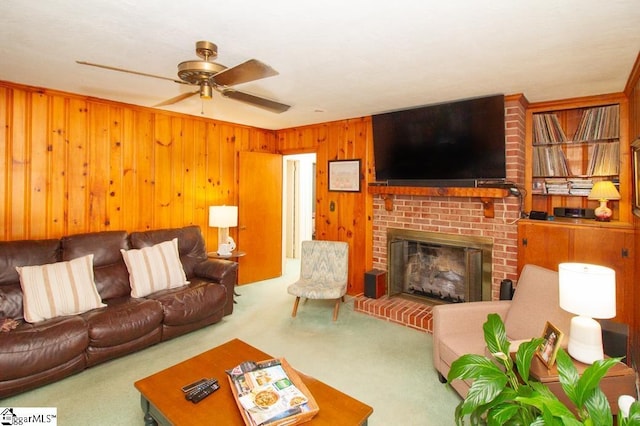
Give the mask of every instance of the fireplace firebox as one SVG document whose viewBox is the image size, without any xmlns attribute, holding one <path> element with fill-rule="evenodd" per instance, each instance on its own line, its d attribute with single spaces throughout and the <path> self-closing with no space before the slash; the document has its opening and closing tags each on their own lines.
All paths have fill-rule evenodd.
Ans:
<svg viewBox="0 0 640 426">
<path fill-rule="evenodd" d="M 388 258 L 388 296 L 409 296 L 428 303 L 456 303 L 486 300 L 491 300 L 492 262 L 492 239 L 483 237 L 389 228 L 387 232 Z"/>
</svg>

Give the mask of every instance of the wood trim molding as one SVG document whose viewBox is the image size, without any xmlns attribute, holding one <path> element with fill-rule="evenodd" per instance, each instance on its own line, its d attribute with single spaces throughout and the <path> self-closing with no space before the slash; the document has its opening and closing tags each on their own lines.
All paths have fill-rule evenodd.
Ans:
<svg viewBox="0 0 640 426">
<path fill-rule="evenodd" d="M 430 197 L 455 197 L 480 198 L 483 206 L 484 217 L 491 218 L 495 217 L 494 204 L 495 199 L 504 198 L 510 195 L 508 189 L 498 188 L 476 188 L 442 187 L 417 187 L 395 186 L 369 186 L 368 191 L 371 194 L 380 194 L 385 203 L 385 210 L 389 211 L 393 211 L 393 195 L 408 195 Z"/>
</svg>

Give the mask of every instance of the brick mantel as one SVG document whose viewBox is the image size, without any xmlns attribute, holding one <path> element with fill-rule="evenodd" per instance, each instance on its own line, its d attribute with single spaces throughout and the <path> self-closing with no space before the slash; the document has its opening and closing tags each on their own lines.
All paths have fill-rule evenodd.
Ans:
<svg viewBox="0 0 640 426">
<path fill-rule="evenodd" d="M 373 265 L 375 269 L 387 270 L 387 228 L 407 229 L 454 234 L 489 237 L 493 240 L 492 273 L 492 299 L 498 299 L 500 282 L 506 278 L 516 281 L 517 275 L 517 222 L 520 212 L 520 198 L 502 193 L 492 198 L 493 217 L 486 217 L 486 199 L 479 198 L 476 194 L 467 197 L 462 194 L 449 195 L 394 194 L 391 209 L 389 203 L 385 203 L 386 194 L 374 190 L 373 221 Z M 526 100 L 522 95 L 505 96 L 505 116 L 507 180 L 520 186 L 524 183 L 525 151 L 525 122 Z"/>
</svg>

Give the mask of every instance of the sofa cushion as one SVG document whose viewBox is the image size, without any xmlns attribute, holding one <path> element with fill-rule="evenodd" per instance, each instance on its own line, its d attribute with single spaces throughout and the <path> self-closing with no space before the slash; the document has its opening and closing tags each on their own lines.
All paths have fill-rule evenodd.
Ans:
<svg viewBox="0 0 640 426">
<path fill-rule="evenodd" d="M 22 291 L 20 287 L 20 278 L 15 266 L 39 265 L 53 263 L 59 261 L 60 247 L 60 243 L 58 239 L 52 239 L 48 240 L 32 240 L 10 241 L 0 241 L 0 318 L 23 319 L 23 310 Z"/>
<path fill-rule="evenodd" d="M 69 260 L 93 253 L 94 280 L 99 293 L 103 300 L 113 298 L 129 296 L 131 291 L 129 284 L 129 275 L 123 259 L 120 250 L 129 248 L 127 231 L 102 231 L 61 237 L 61 260 Z"/>
<path fill-rule="evenodd" d="M 55 368 L 66 363 L 84 353 L 88 345 L 87 323 L 79 316 L 66 316 L 43 321 L 33 324 L 23 323 L 16 329 L 6 333 L 0 333 L 0 381 L 4 381 L 26 377 Z"/>
<path fill-rule="evenodd" d="M 164 314 L 164 324 L 170 326 L 176 326 L 199 322 L 200 321 L 211 316 L 218 311 L 223 309 L 225 305 L 226 295 L 226 288 L 222 285 L 207 283 L 194 286 L 187 286 L 180 288 L 167 290 L 152 294 L 148 297 L 158 301 L 162 306 Z"/>
<path fill-rule="evenodd" d="M 528 340 L 534 337 L 541 337 L 547 320 L 568 336 L 572 315 L 559 307 L 558 272 L 534 265 L 528 264 L 523 267 L 510 308 L 505 318 L 505 327 L 509 340 Z"/>
<path fill-rule="evenodd" d="M 79 314 L 105 305 L 103 304 L 95 286 L 93 275 L 93 255 L 88 255 L 70 261 L 53 263 L 44 265 L 16 267 L 19 274 L 23 294 L 24 316 L 25 320 L 32 323 L 60 316 Z"/>
<path fill-rule="evenodd" d="M 129 237 L 131 248 L 139 248 L 151 246 L 174 238 L 178 238 L 178 248 L 179 254 L 187 279 L 191 279 L 194 274 L 194 266 L 207 259 L 205 244 L 200 227 L 196 225 L 191 225 L 180 228 L 165 229 L 140 232 L 132 232 Z"/>
<path fill-rule="evenodd" d="M 188 283 L 181 263 L 178 254 L 178 241 L 176 237 L 173 240 L 160 243 L 152 246 L 139 249 L 121 250 L 126 265 L 129 272 L 132 297 L 143 297 L 155 292 L 162 290 L 183 286 Z"/>
<path fill-rule="evenodd" d="M 107 307 L 86 313 L 83 317 L 88 324 L 89 347 L 113 347 L 131 341 L 151 333 L 161 326 L 163 315 L 162 308 L 157 301 L 142 299 L 120 298 L 121 299 L 109 299 Z"/>
</svg>

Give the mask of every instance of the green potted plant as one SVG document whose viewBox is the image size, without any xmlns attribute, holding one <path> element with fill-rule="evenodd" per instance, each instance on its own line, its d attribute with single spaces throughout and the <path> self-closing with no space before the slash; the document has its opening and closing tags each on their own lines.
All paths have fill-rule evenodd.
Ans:
<svg viewBox="0 0 640 426">
<path fill-rule="evenodd" d="M 474 380 L 466 397 L 456 408 L 455 416 L 457 425 L 464 425 L 467 418 L 472 425 L 583 425 L 603 426 L 613 425 L 613 417 L 606 397 L 599 387 L 600 380 L 615 363 L 619 362 L 621 358 L 609 358 L 596 362 L 579 375 L 568 354 L 560 347 L 557 356 L 557 366 L 560 382 L 567 397 L 575 404 L 576 414 L 565 405 L 544 385 L 529 378 L 529 370 L 536 351 L 543 342 L 543 338 L 535 338 L 521 344 L 514 357 L 510 355 L 510 343 L 507 338 L 503 320 L 496 314 L 489 314 L 487 320 L 483 325 L 484 337 L 491 358 L 474 354 L 466 354 L 454 361 L 448 375 L 448 381 L 469 379 Z"/>
</svg>

